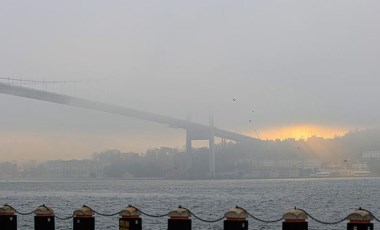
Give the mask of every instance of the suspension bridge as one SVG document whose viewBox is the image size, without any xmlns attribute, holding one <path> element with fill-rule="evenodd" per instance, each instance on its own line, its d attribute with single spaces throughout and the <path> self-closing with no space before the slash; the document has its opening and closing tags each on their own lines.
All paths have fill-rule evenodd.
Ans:
<svg viewBox="0 0 380 230">
<path fill-rule="evenodd" d="M 191 158 L 192 146 L 192 141 L 199 140 L 207 140 L 209 143 L 209 171 L 210 175 L 214 175 L 215 171 L 215 137 L 221 138 L 223 144 L 228 140 L 234 141 L 237 143 L 250 143 L 259 141 L 258 139 L 231 131 L 221 129 L 214 126 L 212 117 L 210 117 L 210 124 L 206 125 L 182 119 L 179 119 L 167 116 L 120 106 L 69 95 L 48 91 L 46 85 L 59 83 L 54 81 L 39 81 L 4 78 L 0 78 L 4 82 L 0 82 L 0 93 L 9 95 L 55 103 L 109 113 L 148 121 L 166 125 L 172 128 L 184 129 L 186 132 L 186 169 L 189 170 L 192 166 Z M 33 88 L 34 85 L 42 85 L 42 89 Z M 76 81 L 62 81 L 61 83 L 64 84 L 70 83 Z"/>
</svg>

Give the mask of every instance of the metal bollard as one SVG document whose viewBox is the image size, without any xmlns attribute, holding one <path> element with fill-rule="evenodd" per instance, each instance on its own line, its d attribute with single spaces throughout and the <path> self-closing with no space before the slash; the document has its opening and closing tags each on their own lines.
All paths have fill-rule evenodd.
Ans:
<svg viewBox="0 0 380 230">
<path fill-rule="evenodd" d="M 3 230 L 17 230 L 17 216 L 15 213 L 15 209 L 12 207 L 6 204 L 2 207 L 0 207 L 0 229 Z"/>
<path fill-rule="evenodd" d="M 119 214 L 120 215 L 119 222 L 119 230 L 142 230 L 142 221 L 140 217 L 141 213 L 134 207 L 132 206 L 128 206 L 128 208 L 121 210 Z"/>
<path fill-rule="evenodd" d="M 44 205 L 42 205 L 38 207 L 37 208 L 34 212 L 35 216 L 34 217 L 34 222 L 35 230 L 54 230 L 55 228 L 55 220 L 54 213 L 52 209 Z"/>
<path fill-rule="evenodd" d="M 224 220 L 224 230 L 248 230 L 248 227 L 247 214 L 245 210 L 241 208 L 237 207 L 235 208 L 233 208 L 227 211 L 224 216 L 225 216 L 226 220 Z"/>
<path fill-rule="evenodd" d="M 349 221 L 349 223 L 347 223 L 347 230 L 372 230 L 374 229 L 374 225 L 370 222 L 373 220 L 373 216 L 367 211 L 360 208 L 359 209 L 349 215 L 347 218 Z"/>
<path fill-rule="evenodd" d="M 191 230 L 191 225 L 190 212 L 186 209 L 179 206 L 179 207 L 168 213 L 168 215 L 170 218 L 168 220 L 168 230 Z"/>
<path fill-rule="evenodd" d="M 74 211 L 73 216 L 74 214 L 73 221 L 73 230 L 95 230 L 95 222 L 94 213 L 92 209 L 84 205 L 82 207 Z"/>
<path fill-rule="evenodd" d="M 284 221 L 282 224 L 282 230 L 307 230 L 308 228 L 308 222 L 306 222 L 307 217 L 308 218 L 307 214 L 303 211 L 295 208 L 286 212 L 283 216 Z"/>
</svg>

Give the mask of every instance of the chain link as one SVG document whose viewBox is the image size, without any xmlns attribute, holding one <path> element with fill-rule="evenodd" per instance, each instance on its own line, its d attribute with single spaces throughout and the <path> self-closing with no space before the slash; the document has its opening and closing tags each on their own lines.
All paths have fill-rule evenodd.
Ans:
<svg viewBox="0 0 380 230">
<path fill-rule="evenodd" d="M 237 206 L 236 208 L 239 208 L 245 211 L 248 215 L 250 217 L 255 220 L 260 221 L 258 222 L 269 223 L 274 223 L 279 222 L 283 220 L 283 217 L 279 218 L 280 219 L 270 220 L 264 220 L 259 218 L 255 216 L 250 213 L 245 209 Z"/>
<path fill-rule="evenodd" d="M 224 219 L 224 216 L 213 220 L 209 220 L 203 219 L 199 217 L 192 212 L 190 210 L 186 209 L 189 213 L 197 219 L 203 222 L 209 223 L 213 223 L 218 222 Z"/>
<path fill-rule="evenodd" d="M 248 212 L 247 213 L 251 218 L 256 220 L 260 222 L 267 223 L 275 223 L 279 222 L 283 220 L 283 217 L 279 218 L 280 219 L 270 220 L 264 220 L 254 216 Z"/>
<path fill-rule="evenodd" d="M 62 217 L 60 217 L 56 215 L 55 216 L 57 219 L 65 221 L 66 220 L 72 219 L 74 216 L 74 214 L 70 215 L 72 216 Z"/>
<path fill-rule="evenodd" d="M 120 214 L 120 211 L 115 213 L 109 214 L 100 213 L 94 210 L 92 210 L 94 213 L 101 216 L 110 217 Z"/>
<path fill-rule="evenodd" d="M 297 209 L 300 210 L 304 212 L 305 212 L 305 214 L 313 220 L 321 224 L 330 225 L 335 225 L 341 223 L 346 220 L 347 220 L 348 216 L 345 217 L 339 220 L 334 222 L 330 222 L 322 221 L 314 217 L 309 213 L 302 209 Z"/>
<path fill-rule="evenodd" d="M 157 215 L 149 214 L 131 205 L 131 207 L 135 208 L 136 210 L 146 216 L 154 218 L 160 218 L 164 217 L 168 215 L 168 213 L 163 214 L 159 215 Z"/>
<path fill-rule="evenodd" d="M 25 216 L 30 215 L 34 213 L 34 210 L 29 212 L 21 212 L 15 209 L 15 212 L 18 214 Z"/>
</svg>

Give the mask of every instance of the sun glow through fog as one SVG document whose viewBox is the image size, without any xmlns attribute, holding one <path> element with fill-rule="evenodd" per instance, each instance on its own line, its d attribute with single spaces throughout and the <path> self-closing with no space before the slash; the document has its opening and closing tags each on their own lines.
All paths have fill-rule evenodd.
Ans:
<svg viewBox="0 0 380 230">
<path fill-rule="evenodd" d="M 295 125 L 283 127 L 273 128 L 262 130 L 260 132 L 260 139 L 267 140 L 265 139 L 272 140 L 278 139 L 282 140 L 290 138 L 299 139 L 306 139 L 313 136 L 321 137 L 326 138 L 333 138 L 336 136 L 342 136 L 348 132 L 349 128 L 340 127 L 326 126 L 315 125 L 305 124 L 300 125 Z M 250 136 L 256 136 L 256 132 L 252 132 Z"/>
</svg>

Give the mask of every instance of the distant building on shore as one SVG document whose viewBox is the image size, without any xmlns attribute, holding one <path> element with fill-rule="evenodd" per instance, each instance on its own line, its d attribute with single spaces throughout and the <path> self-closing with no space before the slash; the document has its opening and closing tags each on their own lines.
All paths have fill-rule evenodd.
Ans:
<svg viewBox="0 0 380 230">
<path fill-rule="evenodd" d="M 4 179 L 13 178 L 17 176 L 18 172 L 17 168 L 17 164 L 16 163 L 8 162 L 0 162 L 0 178 Z"/>
<path fill-rule="evenodd" d="M 322 162 L 318 160 L 314 160 L 310 159 L 311 160 L 266 160 L 254 161 L 252 164 L 252 173 L 247 174 L 245 177 L 250 178 L 288 178 L 307 177 L 321 169 Z"/>
<path fill-rule="evenodd" d="M 70 160 L 66 161 L 60 160 L 54 161 L 48 161 L 45 163 L 46 171 L 46 177 L 53 178 L 103 178 L 103 170 L 104 166 L 100 163 L 96 161 L 90 160 Z"/>
<path fill-rule="evenodd" d="M 370 173 L 375 176 L 380 176 L 380 151 L 367 151 L 362 153 L 362 159 L 368 166 Z"/>
</svg>

